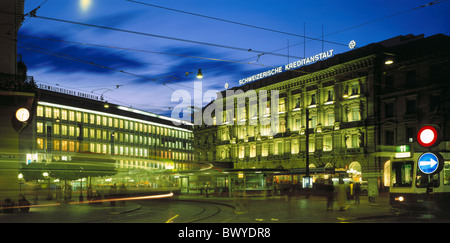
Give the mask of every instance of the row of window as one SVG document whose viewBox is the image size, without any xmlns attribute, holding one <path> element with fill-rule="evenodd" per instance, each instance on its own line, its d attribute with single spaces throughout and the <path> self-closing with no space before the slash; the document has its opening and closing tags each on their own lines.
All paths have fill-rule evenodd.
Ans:
<svg viewBox="0 0 450 243">
<path fill-rule="evenodd" d="M 153 150 L 144 148 L 140 148 L 124 146 L 117 145 L 113 146 L 111 144 L 93 143 L 86 142 L 81 145 L 82 146 L 81 150 L 84 152 L 98 153 L 103 154 L 121 155 L 128 156 L 146 157 L 153 156 L 170 159 L 183 160 L 192 160 L 192 154 L 190 153 L 176 151 L 166 150 Z M 48 144 L 47 140 L 42 138 L 37 138 L 37 149 L 41 150 L 46 149 L 46 150 L 72 152 L 76 152 L 80 150 L 80 142 L 73 141 L 67 140 L 61 140 L 53 139 L 51 144 Z"/>
<path fill-rule="evenodd" d="M 288 127 L 292 131 L 298 131 L 305 126 L 305 119 L 303 119 L 298 116 L 294 116 L 291 121 L 282 119 L 277 120 L 274 125 L 270 124 L 257 126 L 258 125 L 252 126 L 253 125 L 245 126 L 238 126 L 236 130 L 237 134 L 236 135 L 238 139 L 244 139 L 246 136 L 253 137 L 259 134 L 262 136 L 273 136 L 274 134 L 287 132 L 286 131 Z M 317 112 L 310 114 L 309 127 L 312 128 L 316 128 L 319 123 L 325 126 L 333 126 L 335 122 L 335 116 L 334 109 L 325 112 L 321 119 L 319 121 Z M 360 109 L 359 106 L 353 106 L 348 109 L 348 113 L 346 113 L 347 116 L 345 120 L 348 122 L 356 121 L 360 121 L 361 119 Z M 231 139 L 229 130 L 225 128 L 218 131 L 220 132 L 219 136 L 221 140 L 227 140 Z"/>
<path fill-rule="evenodd" d="M 254 99 L 249 102 L 248 108 L 246 107 L 245 102 L 239 103 L 233 117 L 233 111 L 227 110 L 222 113 L 223 119 L 225 124 L 234 122 L 233 120 L 241 121 L 245 121 L 248 119 L 258 119 L 258 99 Z M 300 110 L 302 106 L 312 108 L 316 107 L 318 103 L 317 98 L 317 92 L 309 92 L 303 96 L 300 94 L 292 95 L 291 100 L 291 105 L 290 110 L 295 111 Z M 345 99 L 358 98 L 360 93 L 360 88 L 358 83 L 351 83 L 353 84 L 344 85 L 343 98 Z M 271 106 L 270 101 L 265 101 L 259 108 L 261 113 L 261 117 L 267 117 L 271 115 Z M 326 105 L 333 104 L 335 100 L 334 90 L 332 89 L 325 90 L 326 94 L 326 98 L 323 100 L 323 104 Z M 287 111 L 286 108 L 286 98 L 278 98 L 278 113 L 282 114 Z"/>
<path fill-rule="evenodd" d="M 287 144 L 281 141 L 279 142 L 274 142 L 272 146 L 267 143 L 263 143 L 261 147 L 261 156 L 264 157 L 268 156 L 269 154 L 274 155 L 281 155 L 287 152 L 293 154 L 298 154 L 300 149 L 299 145 L 298 140 L 292 140 L 291 144 Z M 248 146 L 239 146 L 238 158 L 245 158 L 246 154 L 251 158 L 256 157 L 257 153 L 256 148 L 256 144 L 251 144 Z M 345 144 L 346 148 L 359 148 L 361 145 L 360 135 L 356 134 L 351 134 L 345 140 Z M 322 151 L 333 151 L 333 140 L 332 136 L 324 136 L 323 140 L 323 144 Z M 309 142 L 309 152 L 316 152 L 316 141 L 312 138 Z M 224 159 L 228 156 L 224 149 L 221 153 L 222 159 Z M 247 148 L 249 151 L 245 152 Z"/>
<path fill-rule="evenodd" d="M 123 143 L 160 146 L 171 148 L 181 149 L 185 149 L 192 150 L 192 145 L 190 142 L 182 141 L 173 141 L 169 138 L 163 139 L 159 137 L 149 137 L 136 134 L 129 134 L 127 133 L 113 132 L 99 129 L 89 128 L 83 128 L 83 133 L 81 137 L 84 139 L 94 139 L 107 141 L 111 141 Z M 47 128 L 47 135 L 50 134 L 57 137 L 60 135 L 63 136 L 68 136 L 76 138 L 80 137 L 80 128 L 75 126 L 65 125 L 53 124 L 53 128 L 50 132 Z M 44 123 L 40 122 L 37 122 L 37 134 L 44 134 Z"/>
<path fill-rule="evenodd" d="M 125 119 L 115 118 L 97 114 L 93 114 L 85 112 L 63 109 L 55 107 L 45 106 L 37 106 L 37 117 L 43 117 L 53 119 L 58 122 L 59 121 L 67 121 L 106 127 L 129 130 L 132 131 L 146 133 L 158 134 L 165 136 L 170 136 L 185 139 L 190 139 L 191 137 L 190 132 L 153 125 L 142 123 L 135 121 L 130 121 Z"/>
</svg>

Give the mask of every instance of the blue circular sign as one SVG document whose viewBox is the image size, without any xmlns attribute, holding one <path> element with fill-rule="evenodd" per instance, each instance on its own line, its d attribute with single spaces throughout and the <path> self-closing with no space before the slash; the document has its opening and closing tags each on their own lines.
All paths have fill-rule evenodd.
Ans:
<svg viewBox="0 0 450 243">
<path fill-rule="evenodd" d="M 431 174 L 435 173 L 438 169 L 440 164 L 440 160 L 437 155 L 433 154 L 435 153 L 428 152 L 421 155 L 418 160 L 418 167 L 420 170 L 422 172 L 426 174 Z"/>
</svg>

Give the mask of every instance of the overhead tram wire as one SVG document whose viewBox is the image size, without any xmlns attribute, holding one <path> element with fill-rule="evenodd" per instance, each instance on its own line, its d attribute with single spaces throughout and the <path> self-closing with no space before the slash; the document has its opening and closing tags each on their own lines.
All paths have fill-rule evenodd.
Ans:
<svg viewBox="0 0 450 243">
<path fill-rule="evenodd" d="M 431 2 L 417 7 L 416 7 L 396 13 L 380 18 L 373 20 L 360 24 L 353 26 L 348 27 L 331 33 L 322 36 L 329 36 L 333 35 L 353 29 L 369 24 L 376 22 L 399 15 L 415 10 L 445 2 L 450 0 L 435 0 Z M 290 45 L 287 47 L 283 47 L 279 49 L 275 50 L 271 52 L 276 52 L 284 50 L 298 45 L 303 44 L 311 40 L 306 41 L 305 39 L 305 41 L 298 43 Z M 256 58 L 259 58 L 260 55 L 256 56 L 255 56 L 240 60 L 242 63 L 242 61 Z M 313 39 L 318 39 L 319 37 L 315 38 Z M 288 71 L 292 71 L 294 70 L 290 70 Z"/>
<path fill-rule="evenodd" d="M 416 10 L 422 9 L 422 8 L 434 5 L 445 2 L 450 0 L 435 0 L 433 1 L 423 5 L 406 10 L 373 20 L 367 22 L 352 26 L 327 34 L 323 35 L 325 37 L 333 35 L 347 31 L 353 29 L 366 25 L 380 21 L 386 19 L 400 15 L 409 12 Z M 287 48 L 293 47 L 312 40 L 308 40 L 299 43 L 293 44 L 287 47 L 285 47 L 272 51 L 273 52 L 281 51 Z M 320 37 L 318 37 L 314 39 L 318 39 Z M 254 58 L 256 57 L 251 57 Z"/>
<path fill-rule="evenodd" d="M 365 25 L 398 15 L 425 7 L 438 4 L 449 0 L 436 0 L 427 4 L 404 11 L 371 21 L 351 27 L 335 32 L 325 35 L 326 36 L 332 35 Z M 89 26 L 114 30 L 133 33 L 144 35 L 155 36 L 152 34 L 150 34 L 132 31 L 113 28 L 88 24 L 75 22 L 73 21 L 62 20 L 51 18 L 40 16 L 33 15 L 32 17 L 47 19 L 56 21 L 72 23 L 73 24 L 79 24 Z M 245 50 L 250 51 L 260 53 L 258 56 L 265 54 L 273 54 L 273 52 L 259 52 L 254 50 Z M 242 63 L 242 61 L 229 61 L 229 63 Z M 248 63 L 243 63 L 246 64 L 258 65 L 267 66 L 262 64 Z M 15 14 L 13 13 L 0 10 L 0 12 L 4 13 Z M 275 51 L 284 50 L 286 48 L 282 48 Z M 213 59 L 219 61 L 227 61 L 219 59 Z M 291 47 L 297 45 L 302 43 L 296 43 L 298 44 L 291 45 Z M 244 50 L 246 49 L 241 48 L 237 48 L 240 50 Z M 31 38 L 40 38 L 38 37 L 28 37 Z M 176 55 L 178 54 L 167 54 L 169 55 Z M 166 54 L 168 53 L 158 53 L 161 54 Z M 182 38 L 178 40 L 183 41 Z M 194 57 L 192 56 L 185 56 L 188 57 Z M 171 36 L 166 38 L 172 38 Z M 60 41 L 59 39 L 54 41 Z M 296 71 L 294 70 L 288 70 L 291 71 Z M 313 39 L 318 39 L 317 37 Z M 210 44 L 209 42 L 205 44 Z M 215 43 L 211 45 L 216 45 Z M 145 77 L 147 79 L 151 79 L 146 77 Z M 27 16 L 27 14 L 23 16 Z M 126 48 L 122 48 L 125 50 Z M 164 38 L 166 37 L 161 37 Z M 131 50 L 133 49 L 128 49 Z M 278 54 L 281 55 L 283 54 Z M 254 58 L 256 57 L 251 57 Z"/>
<path fill-rule="evenodd" d="M 24 43 L 20 43 L 26 45 L 31 46 L 31 48 L 29 47 L 18 46 L 18 48 L 24 49 L 29 51 L 36 52 L 49 55 L 78 62 L 95 66 L 117 72 L 137 77 L 143 79 L 152 81 L 156 83 L 159 83 L 167 87 L 166 83 L 156 80 L 159 78 L 151 78 L 137 74 L 113 68 L 103 65 L 101 65 L 91 61 L 88 61 L 75 57 L 69 55 L 56 52 L 43 48 Z M 195 89 L 195 88 L 183 85 L 176 83 L 172 83 L 172 85 L 176 85 L 182 87 L 191 89 Z M 42 50 L 33 49 L 37 48 Z M 204 92 L 204 89 L 200 91 Z"/>
<path fill-rule="evenodd" d="M 89 27 L 98 28 L 114 31 L 145 36 L 165 39 L 190 43 L 195 44 L 210 46 L 214 47 L 223 48 L 241 51 L 259 53 L 259 54 L 263 53 L 267 55 L 271 55 L 276 56 L 285 57 L 288 55 L 276 53 L 263 51 L 259 50 L 255 50 L 251 48 L 243 48 L 224 45 L 206 42 L 185 39 L 154 34 L 117 28 L 98 25 L 74 21 L 55 18 L 35 15 L 30 15 L 31 18 L 37 18 L 52 21 L 72 24 L 76 25 L 80 25 Z M 0 10 L 1 13 L 9 13 L 11 12 L 2 11 Z M 301 58 L 303 57 L 291 56 L 297 58 Z"/>
<path fill-rule="evenodd" d="M 18 35 L 19 37 L 35 39 L 51 41 L 58 42 L 73 44 L 80 45 L 92 46 L 97 47 L 115 49 L 129 51 L 147 53 L 166 55 L 176 56 L 189 58 L 193 58 L 213 61 L 231 63 L 238 64 L 242 64 L 258 66 L 270 68 L 276 68 L 273 66 L 267 65 L 260 63 L 250 62 L 236 61 L 216 58 L 202 57 L 189 55 L 161 52 L 146 50 L 135 49 L 131 48 L 119 47 L 107 45 L 94 44 L 90 43 L 82 42 L 78 42 L 65 40 L 61 40 L 48 38 L 38 37 L 23 35 Z M 307 72 L 296 70 L 288 70 L 295 72 L 305 73 Z M 260 56 L 262 55 L 257 55 Z"/>
<path fill-rule="evenodd" d="M 334 42 L 306 36 L 304 36 L 287 32 L 271 29 L 269 28 L 256 26 L 229 20 L 219 18 L 190 12 L 175 9 L 161 6 L 153 4 L 147 3 L 131 0 L 126 0 L 126 1 L 135 3 L 149 6 L 167 10 L 181 13 L 196 16 L 215 20 L 233 24 L 263 30 L 282 34 L 305 38 L 312 40 L 321 41 L 336 45 L 347 46 L 347 44 L 345 44 Z"/>
<path fill-rule="evenodd" d="M 115 49 L 128 51 L 139 52 L 156 54 L 167 55 L 176 56 L 180 57 L 193 58 L 213 61 L 224 62 L 242 64 L 246 64 L 267 67 L 271 67 L 263 64 L 247 62 L 229 60 L 216 58 L 202 57 L 189 55 L 160 52 L 147 50 L 143 50 L 130 48 L 120 47 L 105 45 L 93 44 L 91 43 L 79 42 L 64 40 L 53 39 L 49 38 L 38 37 L 23 35 L 18 34 L 19 37 L 35 39 L 51 41 L 58 42 L 73 44 L 80 45 L 92 46 L 97 47 Z"/>
</svg>

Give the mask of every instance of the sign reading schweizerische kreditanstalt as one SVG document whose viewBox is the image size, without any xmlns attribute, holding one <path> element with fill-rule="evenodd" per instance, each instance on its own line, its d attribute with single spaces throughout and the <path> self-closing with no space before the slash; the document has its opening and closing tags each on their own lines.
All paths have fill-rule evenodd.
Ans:
<svg viewBox="0 0 450 243">
<path fill-rule="evenodd" d="M 333 49 L 331 49 L 331 50 L 317 54 L 313 56 L 306 58 L 301 59 L 294 62 L 292 62 L 283 66 L 276 67 L 267 71 L 258 74 L 239 80 L 239 85 L 243 85 L 260 79 L 275 75 L 276 74 L 293 69 L 296 69 L 301 67 L 330 57 L 333 56 Z"/>
</svg>

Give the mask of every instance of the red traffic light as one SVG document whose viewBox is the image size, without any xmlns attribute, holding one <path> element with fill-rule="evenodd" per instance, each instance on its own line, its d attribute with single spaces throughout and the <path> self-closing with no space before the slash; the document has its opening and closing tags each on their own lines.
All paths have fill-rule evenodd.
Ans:
<svg viewBox="0 0 450 243">
<path fill-rule="evenodd" d="M 429 125 L 422 127 L 417 134 L 417 140 L 420 145 L 424 147 L 429 147 L 436 146 L 438 143 L 439 132 L 437 128 L 433 126 Z"/>
</svg>

